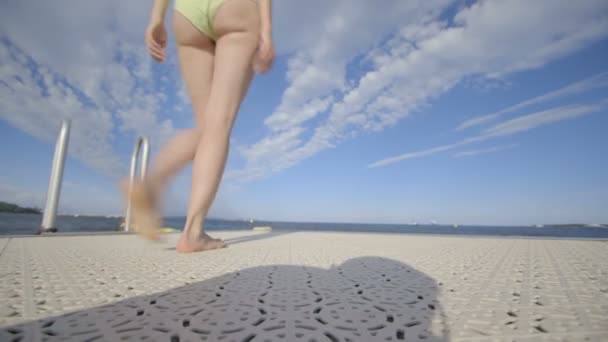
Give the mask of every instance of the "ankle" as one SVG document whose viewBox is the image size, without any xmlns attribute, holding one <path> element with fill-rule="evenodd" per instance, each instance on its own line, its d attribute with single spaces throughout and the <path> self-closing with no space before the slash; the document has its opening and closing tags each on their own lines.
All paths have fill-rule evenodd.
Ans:
<svg viewBox="0 0 608 342">
<path fill-rule="evenodd" d="M 185 224 L 183 231 L 184 235 L 188 237 L 194 237 L 196 238 L 202 236 L 204 233 L 203 224 L 203 220 L 202 215 L 188 215 Z"/>
<path fill-rule="evenodd" d="M 197 239 L 201 236 L 202 232 L 201 233 L 200 229 L 193 228 L 189 229 L 184 229 L 184 230 L 181 235 L 187 239 Z"/>
</svg>

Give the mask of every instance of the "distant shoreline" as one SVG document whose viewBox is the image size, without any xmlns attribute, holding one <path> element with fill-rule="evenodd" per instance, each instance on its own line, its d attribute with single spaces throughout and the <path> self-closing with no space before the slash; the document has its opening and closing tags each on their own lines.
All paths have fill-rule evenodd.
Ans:
<svg viewBox="0 0 608 342">
<path fill-rule="evenodd" d="M 575 224 L 548 224 L 544 226 L 546 226 L 564 228 L 608 228 L 608 224 L 579 224 L 573 223 Z"/>
<path fill-rule="evenodd" d="M 41 215 L 42 213 L 41 209 L 35 208 L 26 207 L 22 207 L 16 204 L 0 201 L 0 212 L 4 213 L 23 214 L 34 214 Z"/>
<path fill-rule="evenodd" d="M 552 223 L 533 225 L 493 225 L 471 224 L 442 224 L 420 223 L 416 224 L 408 223 L 370 223 L 340 222 L 288 221 L 275 221 L 258 219 L 254 221 L 257 224 L 302 224 L 335 225 L 379 226 L 386 226 L 425 227 L 452 227 L 456 228 L 469 227 L 491 227 L 498 228 L 515 227 L 520 228 L 527 227 L 531 227 L 539 229 L 546 228 L 599 228 L 608 229 L 608 223 L 597 224 L 581 223 Z M 0 213 L 15 214 L 25 214 L 42 215 L 43 211 L 37 208 L 23 207 L 11 203 L 0 201 Z M 58 213 L 57 217 L 118 219 L 125 219 L 120 215 L 79 214 L 67 213 Z M 210 217 L 206 220 L 229 222 L 244 222 L 250 220 L 238 219 L 231 219 L 214 217 Z M 164 217 L 164 220 L 180 219 L 185 219 L 185 216 L 177 216 L 169 215 Z"/>
</svg>

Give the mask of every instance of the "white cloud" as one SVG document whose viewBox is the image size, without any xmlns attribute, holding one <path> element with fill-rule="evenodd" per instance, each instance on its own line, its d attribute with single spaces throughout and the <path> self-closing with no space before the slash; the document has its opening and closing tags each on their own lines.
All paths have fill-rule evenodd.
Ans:
<svg viewBox="0 0 608 342">
<path fill-rule="evenodd" d="M 405 153 L 397 156 L 385 158 L 369 164 L 370 168 L 385 166 L 396 162 L 428 156 L 466 145 L 495 138 L 507 136 L 526 131 L 545 125 L 578 117 L 596 112 L 605 106 L 606 102 L 605 100 L 597 104 L 589 105 L 573 105 L 558 107 L 529 114 L 497 124 L 487 129 L 477 136 L 470 137 L 456 143 L 437 146 L 432 148 L 419 151 Z"/>
<path fill-rule="evenodd" d="M 530 114 L 500 123 L 485 130 L 482 136 L 489 137 L 497 137 L 510 135 L 530 130 L 537 127 L 569 119 L 571 119 L 598 111 L 601 107 L 598 105 L 569 105 L 550 109 Z"/>
<path fill-rule="evenodd" d="M 293 165 L 364 131 L 381 131 L 417 111 L 467 77 L 472 76 L 496 78 L 515 72 L 540 67 L 549 62 L 571 53 L 608 34 L 608 2 L 597 0 L 574 2 L 563 0 L 528 1 L 515 0 L 511 1 L 481 1 L 457 11 L 450 26 L 438 16 L 449 4 L 441 1 L 397 2 L 381 6 L 374 2 L 334 2 L 329 4 L 309 3 L 319 6 L 315 12 L 321 13 L 310 33 L 315 39 L 297 31 L 293 39 L 302 44 L 289 61 L 288 79 L 289 85 L 278 108 L 265 120 L 269 130 L 268 136 L 242 150 L 247 166 L 229 173 L 232 180 L 248 180 L 260 178 Z M 360 77 L 345 72 L 361 55 L 370 65 L 359 66 Z M 324 113 L 319 103 L 329 98 L 334 100 Z M 285 2 L 284 6 L 304 6 Z M 392 32 L 390 39 L 380 42 Z M 365 33 L 372 27 L 372 34 Z"/>
<path fill-rule="evenodd" d="M 116 141 L 135 141 L 136 135 L 147 135 L 155 147 L 174 131 L 173 121 L 162 118 L 161 110 L 166 102 L 165 88 L 178 83 L 174 75 L 154 77 L 151 58 L 146 54 L 143 38 L 150 7 L 139 2 L 121 1 L 74 1 L 61 0 L 56 2 L 23 1 L 3 3 L 0 13 L 0 56 L 2 63 L 0 70 L 0 118 L 38 139 L 51 143 L 56 139 L 61 119 L 70 117 L 73 123 L 68 153 L 103 175 L 117 176 L 125 173 L 128 162 L 116 148 Z M 167 67 L 175 69 L 175 62 Z"/>
<path fill-rule="evenodd" d="M 551 92 L 527 100 L 493 113 L 470 119 L 465 121 L 455 129 L 457 131 L 464 130 L 464 129 L 488 123 L 497 119 L 505 114 L 524 109 L 531 106 L 540 104 L 568 96 L 585 92 L 594 89 L 606 87 L 608 86 L 608 72 L 604 72 L 574 83 L 573 83 Z"/>
<path fill-rule="evenodd" d="M 383 130 L 420 109 L 468 76 L 499 77 L 515 71 L 538 67 L 606 36 L 608 6 L 605 1 L 593 0 L 577 3 L 565 0 L 523 1 L 484 1 L 458 11 L 456 17 L 443 20 L 442 12 L 459 1 L 446 0 L 386 0 L 380 5 L 374 1 L 311 0 L 307 1 L 278 1 L 273 4 L 277 47 L 282 55 L 290 54 L 286 78 L 288 85 L 278 106 L 265 120 L 267 135 L 240 150 L 246 165 L 244 169 L 230 171 L 228 178 L 242 180 L 257 179 L 291 166 L 362 132 Z M 61 118 L 73 118 L 70 153 L 94 169 L 113 175 L 122 172 L 128 162 L 116 150 L 117 140 L 133 140 L 136 134 L 149 135 L 154 146 L 165 139 L 179 123 L 166 119 L 160 108 L 166 108 L 171 89 L 178 89 L 176 104 L 170 108 L 178 111 L 186 107 L 187 100 L 183 85 L 177 78 L 174 54 L 164 76 L 153 65 L 144 48 L 143 36 L 150 5 L 142 6 L 142 2 L 113 0 L 49 1 L 22 0 L 0 4 L 0 117 L 16 127 L 43 141 L 54 142 Z M 512 128 L 523 127 L 521 122 L 512 124 Z"/>
<path fill-rule="evenodd" d="M 59 81 L 57 77 L 46 67 L 31 68 L 32 60 L 22 63 L 26 55 L 15 47 L 11 45 L 3 44 L 0 48 L 0 54 L 10 67 L 2 68 L 0 72 L 0 77 L 8 86 L 0 87 L 0 116 L 14 126 L 39 139 L 52 143 L 56 138 L 59 131 L 60 118 L 73 118 L 73 124 L 70 136 L 70 152 L 74 155 L 82 158 L 87 164 L 104 172 L 115 172 L 118 161 L 114 155 L 108 138 L 113 127 L 111 114 L 107 111 L 97 108 L 92 108 L 84 104 L 75 90 L 64 82 Z M 19 79 L 11 82 L 15 77 Z"/>
<path fill-rule="evenodd" d="M 372 168 L 384 166 L 395 163 L 400 161 L 428 156 L 438 153 L 453 149 L 458 147 L 472 143 L 471 141 L 465 139 L 459 142 L 451 144 L 439 146 L 424 150 L 414 152 L 410 152 L 406 153 L 396 156 L 385 158 L 372 163 L 367 166 Z"/>
<path fill-rule="evenodd" d="M 473 150 L 469 150 L 463 151 L 453 154 L 453 157 L 463 157 L 478 156 L 476 155 L 491 153 L 505 150 L 514 148 L 518 146 L 518 144 L 509 144 L 511 145 L 497 146 L 489 148 Z"/>
<path fill-rule="evenodd" d="M 299 4 L 299 2 L 279 2 L 275 3 L 277 26 L 277 46 L 288 51 L 295 49 L 293 57 L 289 59 L 287 77 L 290 84 L 284 93 L 282 101 L 273 114 L 268 117 L 265 123 L 273 131 L 288 129 L 292 126 L 306 122 L 325 110 L 333 92 L 346 90 L 347 85 L 345 65 L 362 52 L 370 49 L 381 39 L 404 22 L 419 22 L 421 17 L 431 14 L 437 15 L 449 2 L 448 0 L 432 0 L 409 2 L 395 0 L 387 1 L 381 6 L 373 2 L 340 0 L 331 2 L 321 1 Z"/>
<path fill-rule="evenodd" d="M 273 130 L 278 131 L 289 129 L 305 122 L 313 118 L 320 113 L 324 112 L 334 100 L 331 96 L 322 99 L 318 98 L 313 99 L 299 108 L 291 111 L 279 111 L 270 116 L 265 120 L 265 124 Z"/>
</svg>

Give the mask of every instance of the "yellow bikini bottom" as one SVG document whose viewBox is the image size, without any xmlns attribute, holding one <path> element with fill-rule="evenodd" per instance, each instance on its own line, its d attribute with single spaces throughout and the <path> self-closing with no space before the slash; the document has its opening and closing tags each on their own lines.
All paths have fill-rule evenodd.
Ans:
<svg viewBox="0 0 608 342">
<path fill-rule="evenodd" d="M 213 20 L 217 11 L 224 0 L 176 0 L 175 5 L 175 10 L 182 14 L 187 19 L 199 30 L 213 40 L 217 40 L 217 36 L 213 29 Z"/>
</svg>

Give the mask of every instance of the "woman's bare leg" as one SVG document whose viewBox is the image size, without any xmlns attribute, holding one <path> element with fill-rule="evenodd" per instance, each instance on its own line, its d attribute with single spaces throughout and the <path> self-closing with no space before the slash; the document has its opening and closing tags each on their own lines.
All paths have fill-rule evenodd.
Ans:
<svg viewBox="0 0 608 342">
<path fill-rule="evenodd" d="M 251 61 L 257 47 L 259 31 L 259 17 L 255 3 L 249 0 L 231 0 L 224 3 L 215 17 L 214 28 L 219 37 L 216 43 L 213 78 L 209 101 L 206 106 L 202 124 L 202 132 L 193 164 L 192 187 L 185 228 L 177 247 L 178 252 L 192 252 L 223 247 L 223 244 L 209 242 L 208 237 L 200 228 L 216 194 L 224 169 L 228 152 L 229 138 L 231 130 L 242 100 L 249 86 L 253 73 Z"/>
<path fill-rule="evenodd" d="M 196 127 L 179 132 L 166 144 L 162 147 L 155 160 L 151 171 L 148 175 L 145 183 L 138 182 L 134 184 L 131 196 L 133 202 L 135 227 L 141 227 L 140 232 L 151 238 L 158 239 L 158 229 L 160 225 L 161 217 L 158 199 L 170 179 L 181 169 L 194 158 L 200 139 L 205 106 L 208 102 L 213 74 L 214 53 L 215 47 L 213 42 L 201 33 L 185 18 L 179 12 L 174 12 L 174 29 L 176 36 L 178 54 L 182 77 L 185 83 L 195 117 Z M 123 184 L 124 191 L 128 192 L 128 184 Z"/>
<path fill-rule="evenodd" d="M 178 12 L 174 12 L 174 18 L 173 22 L 176 39 L 181 75 L 185 83 L 195 117 L 196 127 L 179 132 L 174 138 L 165 145 L 158 155 L 153 169 L 149 177 L 151 182 L 161 187 L 165 185 L 168 180 L 184 166 L 194 158 L 202 130 L 202 123 L 204 119 L 204 110 L 209 98 L 213 73 L 215 47 L 212 41 L 198 31 L 191 23 Z"/>
<path fill-rule="evenodd" d="M 196 128 L 182 130 L 175 135 L 160 149 L 152 166 L 152 169 L 147 178 L 147 185 L 154 191 L 155 195 L 159 195 L 161 191 L 165 188 L 170 179 L 182 168 L 193 159 L 200 136 L 200 130 Z"/>
</svg>

